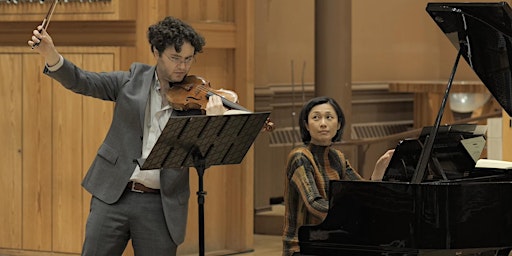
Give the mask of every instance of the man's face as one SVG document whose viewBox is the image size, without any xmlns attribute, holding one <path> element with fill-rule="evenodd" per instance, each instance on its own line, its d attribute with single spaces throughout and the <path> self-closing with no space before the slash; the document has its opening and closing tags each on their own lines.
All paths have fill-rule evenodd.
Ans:
<svg viewBox="0 0 512 256">
<path fill-rule="evenodd" d="M 159 55 L 157 50 L 154 50 L 154 55 L 157 60 L 157 71 L 159 79 L 164 82 L 178 82 L 182 81 L 189 71 L 191 66 L 194 61 L 194 48 L 189 42 L 185 42 L 182 47 L 181 52 L 177 53 L 173 46 L 166 48 L 163 53 Z"/>
</svg>

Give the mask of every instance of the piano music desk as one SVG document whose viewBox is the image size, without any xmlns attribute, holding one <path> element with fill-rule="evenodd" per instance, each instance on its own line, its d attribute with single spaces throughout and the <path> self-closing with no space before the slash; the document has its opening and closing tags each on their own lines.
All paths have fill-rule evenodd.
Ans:
<svg viewBox="0 0 512 256">
<path fill-rule="evenodd" d="M 414 128 L 420 128 L 434 125 L 440 107 L 447 87 L 447 81 L 401 81 L 397 82 L 389 82 L 389 91 L 395 92 L 414 93 L 414 108 L 413 112 L 414 116 Z M 450 93 L 466 92 L 467 93 L 484 93 L 489 91 L 481 81 L 454 81 L 450 90 Z M 449 99 L 444 110 L 443 117 L 440 125 L 453 123 L 455 120 L 454 116 L 449 106 Z M 486 113 L 493 108 L 495 100 L 491 98 L 492 99 L 479 109 L 475 110 L 471 116 L 478 116 L 483 113 Z"/>
</svg>

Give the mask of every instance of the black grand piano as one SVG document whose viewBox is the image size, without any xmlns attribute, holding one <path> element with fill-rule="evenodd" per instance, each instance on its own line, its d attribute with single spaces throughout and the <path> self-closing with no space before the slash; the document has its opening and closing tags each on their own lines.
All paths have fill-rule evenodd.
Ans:
<svg viewBox="0 0 512 256">
<path fill-rule="evenodd" d="M 463 57 L 507 113 L 512 117 L 512 10 L 506 2 L 493 3 L 428 3 L 426 10 L 456 48 L 458 53 L 447 87 L 445 96 L 434 126 L 424 128 L 419 138 L 402 141 L 397 147 L 382 182 L 358 181 L 333 181 L 330 185 L 330 205 L 326 219 L 318 225 L 306 225 L 299 228 L 299 243 L 301 255 L 401 255 L 509 255 L 512 248 L 512 170 L 485 168 L 476 168 L 474 155 L 470 154 L 472 150 L 478 150 L 483 136 L 476 125 L 441 126 L 440 122 L 459 59 Z"/>
</svg>

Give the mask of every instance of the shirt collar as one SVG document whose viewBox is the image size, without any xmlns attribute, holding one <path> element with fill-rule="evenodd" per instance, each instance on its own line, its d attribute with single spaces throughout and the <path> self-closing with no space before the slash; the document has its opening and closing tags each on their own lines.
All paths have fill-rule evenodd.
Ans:
<svg viewBox="0 0 512 256">
<path fill-rule="evenodd" d="M 158 75 L 155 69 L 155 79 L 154 86 L 157 91 L 160 91 L 161 86 L 160 85 L 159 78 L 158 80 Z"/>
</svg>

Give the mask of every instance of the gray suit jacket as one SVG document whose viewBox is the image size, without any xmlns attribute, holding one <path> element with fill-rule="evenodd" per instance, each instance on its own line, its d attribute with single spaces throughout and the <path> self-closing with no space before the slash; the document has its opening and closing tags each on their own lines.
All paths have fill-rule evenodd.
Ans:
<svg viewBox="0 0 512 256">
<path fill-rule="evenodd" d="M 115 102 L 113 118 L 110 128 L 98 152 L 81 185 L 94 196 L 108 204 L 117 202 L 124 191 L 135 168 L 134 160 L 141 157 L 145 109 L 156 67 L 138 63 L 132 64 L 129 71 L 103 72 L 99 73 L 82 70 L 69 61 L 65 59 L 64 65 L 54 73 L 45 68 L 44 73 L 61 83 L 66 88 L 76 93 L 101 99 Z M 189 173 L 187 168 L 179 168 L 177 169 L 165 169 L 160 172 L 162 202 L 167 226 L 172 238 L 176 244 L 181 244 L 184 239 L 187 221 L 188 203 L 190 194 L 189 181 Z M 179 115 L 196 114 L 200 111 L 180 113 Z"/>
</svg>

